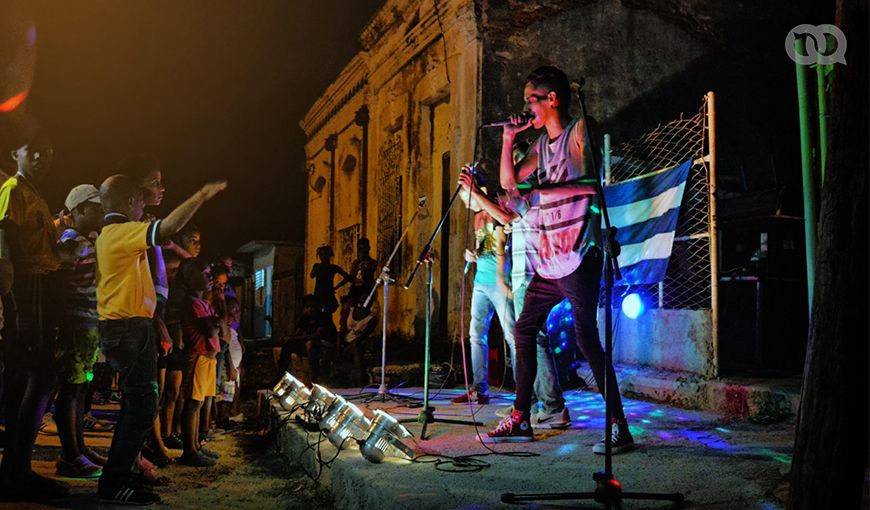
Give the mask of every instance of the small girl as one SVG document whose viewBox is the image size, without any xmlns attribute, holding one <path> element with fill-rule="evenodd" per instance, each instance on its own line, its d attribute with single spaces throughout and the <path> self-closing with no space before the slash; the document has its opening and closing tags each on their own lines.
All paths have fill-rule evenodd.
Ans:
<svg viewBox="0 0 870 510">
<path fill-rule="evenodd" d="M 310 277 L 315 279 L 315 287 L 314 294 L 322 305 L 325 312 L 331 316 L 338 308 L 338 302 L 335 295 L 336 290 L 352 280 L 351 276 L 339 266 L 331 263 L 334 254 L 330 246 L 325 245 L 318 248 L 316 253 L 320 261 L 319 263 L 315 263 L 310 273 Z M 334 279 L 336 274 L 342 275 L 343 279 L 336 287 L 334 284 Z"/>
</svg>

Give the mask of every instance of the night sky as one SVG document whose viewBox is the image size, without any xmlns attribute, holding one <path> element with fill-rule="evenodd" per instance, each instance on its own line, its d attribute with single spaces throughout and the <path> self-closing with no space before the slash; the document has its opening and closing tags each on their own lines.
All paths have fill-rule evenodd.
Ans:
<svg viewBox="0 0 870 510">
<path fill-rule="evenodd" d="M 151 153 L 161 161 L 167 191 L 163 206 L 154 212 L 163 216 L 206 181 L 228 179 L 229 189 L 202 209 L 193 220 L 203 229 L 204 255 L 233 250 L 250 239 L 304 240 L 303 131 L 297 126 L 303 115 L 359 49 L 358 34 L 384 0 L 260 0 L 248 2 L 78 0 L 72 3 L 46 0 L 31 4 L 38 32 L 38 56 L 33 86 L 27 106 L 55 146 L 53 172 L 44 192 L 52 210 L 59 210 L 70 187 L 83 182 L 99 184 L 126 154 Z M 4 152 L 1 166 L 7 170 L 15 168 Z"/>
</svg>

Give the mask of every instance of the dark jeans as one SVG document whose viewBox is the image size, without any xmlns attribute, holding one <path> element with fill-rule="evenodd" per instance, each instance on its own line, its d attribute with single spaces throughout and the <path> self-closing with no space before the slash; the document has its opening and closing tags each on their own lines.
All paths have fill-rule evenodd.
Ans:
<svg viewBox="0 0 870 510">
<path fill-rule="evenodd" d="M 55 376 L 53 360 L 53 348 L 57 330 L 57 317 L 52 313 L 55 309 L 52 300 L 58 295 L 53 290 L 53 276 L 35 276 L 22 274 L 17 276 L 14 282 L 12 292 L 3 297 L 5 325 L 3 332 L 5 413 L 6 444 L 0 469 L 0 485 L 14 485 L 30 474 L 32 448 L 47 405 L 55 384 Z"/>
<path fill-rule="evenodd" d="M 553 306 L 567 297 L 571 305 L 577 346 L 588 361 L 593 372 L 599 391 L 604 395 L 604 352 L 599 340 L 597 321 L 598 302 L 602 264 L 601 250 L 591 249 L 584 257 L 583 261 L 575 272 L 560 279 L 548 280 L 536 274 L 529 285 L 521 314 L 516 322 L 517 386 L 515 409 L 528 413 L 530 409 L 533 386 L 536 374 L 536 338 Z M 607 368 L 608 390 L 613 419 L 624 419 L 624 413 L 613 366 Z"/>
<path fill-rule="evenodd" d="M 157 353 L 154 329 L 150 318 L 131 318 L 129 319 L 100 321 L 100 338 L 101 348 L 110 366 L 120 374 L 120 388 L 122 393 L 121 410 L 112 441 L 107 463 L 100 479 L 100 487 L 111 491 L 128 482 L 136 459 L 142 448 L 146 437 L 153 425 L 157 409 L 158 388 L 157 383 Z"/>
</svg>

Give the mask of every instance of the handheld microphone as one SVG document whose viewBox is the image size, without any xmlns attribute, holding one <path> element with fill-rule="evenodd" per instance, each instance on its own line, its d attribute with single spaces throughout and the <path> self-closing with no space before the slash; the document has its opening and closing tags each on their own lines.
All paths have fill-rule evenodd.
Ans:
<svg viewBox="0 0 870 510">
<path fill-rule="evenodd" d="M 514 124 L 510 119 L 506 119 L 508 120 L 503 120 L 484 124 L 480 127 L 484 128 L 497 127 L 501 127 Z M 517 115 L 521 123 L 520 125 L 524 124 L 535 118 L 534 114 L 530 112 L 523 112 Z"/>
<path fill-rule="evenodd" d="M 472 261 L 466 261 L 463 272 L 463 275 L 467 275 L 468 272 L 472 263 Z"/>
</svg>

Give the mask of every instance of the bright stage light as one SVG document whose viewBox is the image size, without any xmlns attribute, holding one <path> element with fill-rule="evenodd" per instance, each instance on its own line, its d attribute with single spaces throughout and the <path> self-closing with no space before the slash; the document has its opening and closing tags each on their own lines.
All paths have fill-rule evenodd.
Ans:
<svg viewBox="0 0 870 510">
<path fill-rule="evenodd" d="M 328 433 L 338 424 L 337 420 L 338 416 L 349 403 L 342 396 L 338 395 L 332 404 L 324 414 L 319 423 L 320 429 L 326 433 Z"/>
<path fill-rule="evenodd" d="M 624 297 L 622 304 L 622 311 L 629 319 L 635 319 L 644 313 L 645 307 L 643 302 L 638 293 L 632 293 Z"/>
<path fill-rule="evenodd" d="M 287 371 L 281 381 L 276 385 L 274 393 L 277 397 L 280 405 L 286 411 L 292 411 L 301 404 L 307 401 L 310 397 L 311 393 L 302 382 L 297 379 L 288 372 Z"/>
<path fill-rule="evenodd" d="M 275 386 L 272 391 L 274 395 L 278 397 L 282 396 L 286 391 L 297 379 L 288 372 L 285 372 L 284 376 L 279 381 Z"/>
<path fill-rule="evenodd" d="M 369 420 L 357 406 L 351 403 L 346 403 L 336 417 L 336 425 L 328 432 L 327 437 L 330 443 L 338 449 L 342 449 L 347 446 L 348 441 L 344 441 L 350 437 L 358 439 L 365 437 L 370 424 Z"/>
<path fill-rule="evenodd" d="M 306 408 L 306 413 L 312 422 L 319 422 L 326 413 L 329 408 L 336 400 L 336 395 L 326 388 L 318 384 L 314 384 Z"/>
<path fill-rule="evenodd" d="M 361 445 L 360 451 L 364 458 L 374 463 L 381 463 L 386 455 L 412 459 L 414 455 L 414 449 L 404 443 L 403 439 L 410 437 L 411 433 L 394 418 L 380 409 L 374 411 L 374 416 L 368 429 L 368 437 Z"/>
</svg>

